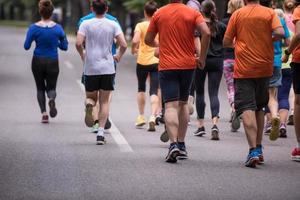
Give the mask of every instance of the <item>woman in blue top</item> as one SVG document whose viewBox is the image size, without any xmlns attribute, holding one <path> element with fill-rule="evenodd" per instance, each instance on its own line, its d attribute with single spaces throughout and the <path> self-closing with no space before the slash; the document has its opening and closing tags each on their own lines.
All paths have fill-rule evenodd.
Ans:
<svg viewBox="0 0 300 200">
<path fill-rule="evenodd" d="M 32 61 L 32 70 L 36 84 L 37 90 L 37 96 L 42 115 L 42 123 L 49 123 L 49 118 L 46 109 L 46 92 L 49 99 L 50 117 L 54 118 L 57 114 L 57 110 L 55 105 L 56 91 L 56 85 L 59 72 L 58 55 L 57 47 L 65 51 L 68 49 L 68 42 L 62 27 L 51 20 L 52 12 L 53 14 L 54 7 L 51 0 L 40 0 L 39 5 L 39 12 L 42 19 L 38 22 L 30 26 L 25 40 L 24 47 L 27 50 L 29 50 L 33 41 L 35 41 L 36 45 Z"/>
</svg>

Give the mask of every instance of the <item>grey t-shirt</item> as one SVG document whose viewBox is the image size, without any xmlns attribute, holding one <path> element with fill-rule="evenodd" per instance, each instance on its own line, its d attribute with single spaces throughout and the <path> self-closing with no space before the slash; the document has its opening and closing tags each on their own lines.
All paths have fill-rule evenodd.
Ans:
<svg viewBox="0 0 300 200">
<path fill-rule="evenodd" d="M 111 47 L 113 43 L 116 36 L 117 36 L 123 33 L 120 27 L 116 22 L 109 20 L 105 18 L 92 18 L 94 19 L 87 20 L 82 23 L 79 28 L 78 34 L 85 36 L 86 40 L 85 48 L 86 50 L 86 55 L 84 63 L 84 75 L 102 75 L 115 74 L 114 60 L 112 53 L 112 49 Z"/>
</svg>

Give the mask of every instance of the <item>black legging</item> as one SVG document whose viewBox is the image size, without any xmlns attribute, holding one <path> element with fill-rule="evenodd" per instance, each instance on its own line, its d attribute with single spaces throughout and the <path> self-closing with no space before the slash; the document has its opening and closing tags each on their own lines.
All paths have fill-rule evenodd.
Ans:
<svg viewBox="0 0 300 200">
<path fill-rule="evenodd" d="M 45 93 L 47 93 L 48 98 L 54 100 L 56 97 L 56 87 L 59 71 L 59 66 L 58 61 L 57 59 L 33 57 L 32 64 L 32 70 L 36 84 L 37 90 L 37 97 L 40 108 L 42 113 L 47 111 L 46 110 L 46 98 Z"/>
<path fill-rule="evenodd" d="M 205 100 L 204 90 L 206 75 L 208 75 L 208 89 L 210 101 L 210 105 L 212 118 L 219 117 L 220 104 L 218 96 L 220 83 L 222 78 L 223 72 L 223 58 L 207 58 L 206 63 L 205 69 L 204 70 L 196 69 L 195 81 L 196 89 L 196 107 L 197 111 L 198 119 L 204 119 L 205 113 L 205 105 L 206 107 Z"/>
</svg>

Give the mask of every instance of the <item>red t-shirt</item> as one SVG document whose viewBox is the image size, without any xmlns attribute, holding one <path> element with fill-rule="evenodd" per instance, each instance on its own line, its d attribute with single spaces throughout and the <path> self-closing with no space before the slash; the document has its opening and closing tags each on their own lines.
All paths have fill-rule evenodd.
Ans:
<svg viewBox="0 0 300 200">
<path fill-rule="evenodd" d="M 178 70 L 195 69 L 196 64 L 195 53 L 194 33 L 196 28 L 196 24 L 199 24 L 205 22 L 203 16 L 198 12 L 192 9 L 181 3 L 171 3 L 161 8 L 156 12 L 151 21 L 149 26 L 148 31 L 156 34 L 159 33 L 159 45 L 160 49 L 159 60 L 159 70 Z"/>
</svg>

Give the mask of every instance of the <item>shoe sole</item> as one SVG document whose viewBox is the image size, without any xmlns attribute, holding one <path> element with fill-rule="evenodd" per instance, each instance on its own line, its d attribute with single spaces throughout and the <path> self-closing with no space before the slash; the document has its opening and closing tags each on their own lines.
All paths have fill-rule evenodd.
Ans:
<svg viewBox="0 0 300 200">
<path fill-rule="evenodd" d="M 137 129 L 142 128 L 143 128 L 143 126 L 147 123 L 141 123 L 139 124 L 135 124 L 136 128 L 139 128 Z"/>
<path fill-rule="evenodd" d="M 108 120 L 107 119 L 104 129 L 106 130 L 110 129 L 112 125 L 110 121 Z"/>
<path fill-rule="evenodd" d="M 257 164 L 259 165 L 263 165 L 264 163 L 264 158 L 259 156 L 259 160 Z"/>
<path fill-rule="evenodd" d="M 97 145 L 104 145 L 106 143 L 103 141 L 97 141 Z"/>
<path fill-rule="evenodd" d="M 300 156 L 291 156 L 292 161 L 300 162 Z"/>
<path fill-rule="evenodd" d="M 149 122 L 149 126 L 148 131 L 151 132 L 155 132 L 156 131 L 155 126 L 155 122 Z"/>
<path fill-rule="evenodd" d="M 50 100 L 49 102 L 49 106 L 50 112 L 49 113 L 51 118 L 55 118 L 57 115 L 57 111 L 54 100 Z"/>
<path fill-rule="evenodd" d="M 166 131 L 162 133 L 160 137 L 160 140 L 165 143 L 169 141 L 169 137 L 167 131 Z"/>
<path fill-rule="evenodd" d="M 256 168 L 256 166 L 259 162 L 259 158 L 257 157 L 258 158 L 255 157 L 253 158 L 252 158 L 244 165 L 247 167 L 252 168 Z"/>
<path fill-rule="evenodd" d="M 94 124 L 92 112 L 93 111 L 93 107 L 92 105 L 88 105 L 86 106 L 85 115 L 85 123 L 87 127 L 92 127 Z"/>
<path fill-rule="evenodd" d="M 178 160 L 184 160 L 188 159 L 188 157 L 186 153 L 181 153 L 183 152 L 179 151 L 179 155 L 177 156 Z"/>
<path fill-rule="evenodd" d="M 271 131 L 269 137 L 270 140 L 273 141 L 277 140 L 279 136 L 280 120 L 278 118 L 274 118 L 274 120 L 273 118 L 271 122 L 272 126 Z"/>
<path fill-rule="evenodd" d="M 49 120 L 45 121 L 47 120 L 41 121 L 42 124 L 48 124 L 49 122 Z"/>
<path fill-rule="evenodd" d="M 220 134 L 216 131 L 212 131 L 212 135 L 211 140 L 217 141 L 220 140 L 219 135 Z"/>
<path fill-rule="evenodd" d="M 180 152 L 178 149 L 174 149 L 174 151 L 173 149 L 167 157 L 166 160 L 167 163 L 176 163 L 177 161 L 177 157 L 179 156 Z"/>
<path fill-rule="evenodd" d="M 205 132 L 201 132 L 197 133 L 193 133 L 194 136 L 202 137 L 207 133 Z"/>
<path fill-rule="evenodd" d="M 231 132 L 235 132 L 239 129 L 240 129 L 241 124 L 240 121 L 239 117 L 234 114 L 232 120 L 232 125 L 231 123 L 232 130 L 235 130 L 233 131 Z"/>
</svg>

